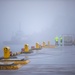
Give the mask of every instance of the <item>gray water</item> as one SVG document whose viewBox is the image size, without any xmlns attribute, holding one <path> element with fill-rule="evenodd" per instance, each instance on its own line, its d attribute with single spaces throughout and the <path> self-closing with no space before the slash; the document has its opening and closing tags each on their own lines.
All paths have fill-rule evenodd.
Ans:
<svg viewBox="0 0 75 75">
<path fill-rule="evenodd" d="M 60 47 L 60 46 L 56 48 L 45 48 L 47 49 L 44 48 L 41 50 L 37 52 L 35 51 L 32 53 L 27 55 L 30 61 L 30 63 L 29 63 L 26 65 L 25 65 L 18 70 L 14 71 L 7 70 L 9 71 L 6 70 L 2 71 L 4 70 L 0 70 L 0 74 L 3 75 L 22 75 L 20 74 L 25 75 L 25 74 L 30 75 L 30 74 L 33 75 L 75 75 L 75 57 L 74 59 L 75 55 L 75 46 L 68 46 L 64 47 L 66 46 Z M 25 55 L 19 55 L 21 58 L 21 56 L 25 57 Z"/>
</svg>

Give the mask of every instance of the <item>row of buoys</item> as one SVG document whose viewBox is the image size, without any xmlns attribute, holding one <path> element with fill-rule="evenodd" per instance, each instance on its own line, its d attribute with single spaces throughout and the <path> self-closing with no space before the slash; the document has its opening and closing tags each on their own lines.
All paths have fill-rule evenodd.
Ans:
<svg viewBox="0 0 75 75">
<path fill-rule="evenodd" d="M 13 57 L 23 53 L 32 53 L 33 51 L 31 50 L 42 50 L 40 49 L 50 47 L 50 43 L 49 40 L 47 45 L 44 41 L 41 46 L 38 42 L 37 42 L 35 46 L 31 46 L 31 49 L 29 49 L 29 45 L 27 44 L 26 43 L 20 52 L 13 53 L 10 49 L 10 47 L 7 47 L 7 46 L 3 48 L 4 54 L 3 59 L 4 60 L 0 59 L 0 62 L 4 62 L 2 63 L 6 62 L 10 63 L 8 62 L 14 62 L 14 66 L 12 65 L 8 66 L 10 67 L 6 66 L 2 66 L 1 64 L 0 70 L 4 70 L 5 68 L 5 71 L 8 67 L 8 70 L 13 69 L 13 70 L 18 69 L 22 66 L 23 65 L 28 64 L 30 62 L 27 58 L 26 60 L 22 59 L 17 60 L 17 58 Z M 20 63 L 20 67 L 19 66 Z M 7 65 L 7 64 L 6 63 L 6 65 Z M 12 68 L 11 69 L 11 67 L 12 67 Z M 15 67 L 16 67 L 16 68 L 15 69 Z"/>
<path fill-rule="evenodd" d="M 24 53 L 28 53 L 31 49 L 29 49 L 29 45 L 27 43 L 26 45 L 25 43 L 24 48 L 23 47 L 21 52 L 12 53 L 12 51 L 10 51 L 10 47 L 5 47 L 3 48 L 4 52 L 4 58 L 6 59 L 11 57 L 9 56 L 15 56 L 20 54 L 24 52 Z M 37 41 L 35 48 L 34 45 L 32 49 L 35 49 L 36 50 L 46 46 L 46 43 L 44 41 L 42 45 L 41 46 Z M 50 43 L 49 40 L 47 45 L 50 46 Z"/>
</svg>

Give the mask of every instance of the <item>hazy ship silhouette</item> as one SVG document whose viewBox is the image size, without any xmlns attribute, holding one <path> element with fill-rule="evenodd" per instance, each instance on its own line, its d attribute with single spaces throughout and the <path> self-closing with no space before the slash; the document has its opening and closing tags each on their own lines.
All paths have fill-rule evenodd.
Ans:
<svg viewBox="0 0 75 75">
<path fill-rule="evenodd" d="M 9 45 L 14 44 L 29 44 L 30 40 L 31 39 L 27 39 L 30 37 L 24 35 L 24 34 L 19 28 L 19 32 L 18 30 L 15 35 L 10 38 L 12 39 L 8 41 L 4 41 L 3 44 L 7 45 L 11 44 Z"/>
</svg>

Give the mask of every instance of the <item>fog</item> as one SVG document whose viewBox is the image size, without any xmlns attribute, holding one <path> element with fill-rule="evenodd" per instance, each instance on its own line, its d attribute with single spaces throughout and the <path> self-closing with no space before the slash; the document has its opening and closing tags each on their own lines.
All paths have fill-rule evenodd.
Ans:
<svg viewBox="0 0 75 75">
<path fill-rule="evenodd" d="M 14 75 L 27 74 L 31 73 L 31 75 L 35 75 L 33 74 L 40 75 L 44 75 L 44 73 L 48 75 L 53 74 L 60 75 L 58 74 L 67 75 L 75 75 L 75 38 L 75 0 L 0 0 L 0 59 L 1 61 L 1 57 L 5 57 L 4 56 L 8 57 L 9 55 L 9 50 L 7 53 L 7 50 L 3 51 L 5 46 L 9 46 L 10 47 L 10 51 L 12 51 L 12 54 L 16 52 L 21 52 L 26 44 L 29 44 L 29 51 L 31 47 L 31 46 L 35 46 L 36 41 L 37 42 L 41 45 L 42 45 L 42 42 L 45 41 L 48 48 L 45 47 L 45 49 L 43 46 L 41 50 L 37 49 L 34 52 L 33 50 L 32 54 L 31 51 L 27 52 L 27 49 L 26 52 L 27 54 L 21 54 L 16 56 L 16 58 L 14 58 L 14 60 L 18 60 L 17 61 L 23 57 L 24 58 L 28 59 L 30 62 L 24 60 L 24 62 L 23 61 L 18 64 L 23 63 L 28 63 L 27 67 L 26 65 L 22 68 L 16 71 L 8 71 L 7 73 L 7 69 L 13 69 L 15 70 L 22 66 L 17 64 L 15 65 L 12 64 L 11 67 L 10 64 L 4 63 L 5 66 L 6 64 L 6 67 L 3 66 L 3 63 L 2 64 L 0 60 L 0 69 L 0 75 Z M 74 36 L 74 40 L 72 37 L 68 36 L 64 38 L 58 39 L 60 36 L 69 35 L 67 34 Z M 52 45 L 55 45 L 55 39 L 54 39 L 57 35 L 58 37 L 57 37 L 56 41 L 58 40 L 58 43 L 56 42 L 57 46 L 51 49 Z M 49 40 L 51 46 L 47 45 L 48 43 Z M 10 61 L 13 61 L 12 57 L 11 59 L 10 57 Z M 6 69 L 6 71 L 4 71 L 1 69 Z M 66 41 L 64 43 L 64 39 L 68 41 Z M 29 55 L 28 53 L 31 53 Z M 9 65 L 9 67 L 7 66 L 8 65 Z M 11 62 L 13 63 L 15 62 Z"/>
<path fill-rule="evenodd" d="M 6 41 L 10 41 L 13 35 L 14 36 L 19 29 L 23 32 L 24 36 L 22 37 L 26 39 L 26 40 L 30 40 L 31 44 L 33 42 L 37 42 L 37 41 L 39 42 L 46 41 L 50 40 L 53 44 L 54 40 L 55 35 L 56 36 L 60 36 L 66 34 L 73 34 L 73 35 L 75 34 L 74 29 L 75 31 L 75 1 L 73 0 L 2 0 L 2 1 L 0 0 L 0 40 L 1 42 Z"/>
</svg>

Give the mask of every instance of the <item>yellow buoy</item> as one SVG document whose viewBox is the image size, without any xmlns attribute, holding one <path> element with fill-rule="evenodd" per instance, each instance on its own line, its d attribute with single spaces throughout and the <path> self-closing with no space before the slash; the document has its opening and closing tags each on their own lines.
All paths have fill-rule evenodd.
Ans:
<svg viewBox="0 0 75 75">
<path fill-rule="evenodd" d="M 9 47 L 5 47 L 3 48 L 4 52 L 4 57 L 5 59 L 10 58 L 10 48 Z"/>
<path fill-rule="evenodd" d="M 29 48 L 28 44 L 25 44 L 24 48 L 24 52 L 29 52 Z"/>
<path fill-rule="evenodd" d="M 36 43 L 36 48 L 39 48 L 39 43 Z"/>
</svg>

